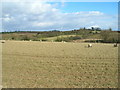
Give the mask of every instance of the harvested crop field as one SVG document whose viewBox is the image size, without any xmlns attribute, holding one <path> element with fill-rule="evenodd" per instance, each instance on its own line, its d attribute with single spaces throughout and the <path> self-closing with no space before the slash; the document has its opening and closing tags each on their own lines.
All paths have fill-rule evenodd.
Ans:
<svg viewBox="0 0 120 90">
<path fill-rule="evenodd" d="M 118 47 L 113 47 L 113 44 L 106 44 L 94 43 L 92 48 L 88 48 L 86 43 L 72 43 L 52 42 L 47 42 L 27 41 L 6 41 L 5 43 L 1 43 L 2 45 L 2 63 L 3 77 L 2 79 L 3 87 L 14 88 L 12 87 L 19 88 L 109 88 L 113 88 L 117 87 L 118 83 Z"/>
</svg>

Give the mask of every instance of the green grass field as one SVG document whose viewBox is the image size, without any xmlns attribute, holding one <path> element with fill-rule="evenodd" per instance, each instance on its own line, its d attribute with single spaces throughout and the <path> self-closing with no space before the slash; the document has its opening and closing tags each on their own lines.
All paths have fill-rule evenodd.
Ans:
<svg viewBox="0 0 120 90">
<path fill-rule="evenodd" d="M 0 43 L 1 44 L 2 44 L 2 70 L 3 77 L 2 79 L 3 87 L 14 88 L 12 87 L 19 88 L 109 88 L 113 88 L 117 87 L 118 83 L 118 47 L 113 47 L 113 44 L 103 44 L 99 43 L 93 44 L 93 48 L 87 48 L 87 43 L 69 43 L 55 42 L 51 42 L 23 41 L 7 41 L 4 43 Z"/>
<path fill-rule="evenodd" d="M 54 41 L 58 38 L 64 38 L 73 36 L 73 37 L 77 35 L 59 35 L 61 36 L 56 36 L 52 37 L 44 38 L 45 39 L 48 41 Z M 79 34 L 79 36 L 80 36 L 80 35 Z"/>
</svg>

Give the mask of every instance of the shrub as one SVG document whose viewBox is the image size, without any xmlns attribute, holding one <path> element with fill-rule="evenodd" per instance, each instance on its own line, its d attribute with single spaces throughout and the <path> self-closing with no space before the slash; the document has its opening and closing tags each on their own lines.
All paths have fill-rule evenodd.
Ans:
<svg viewBox="0 0 120 90">
<path fill-rule="evenodd" d="M 41 39 L 41 41 L 47 41 L 47 39 Z"/>
<path fill-rule="evenodd" d="M 103 41 L 103 42 L 108 43 L 120 43 L 120 39 L 119 38 L 120 36 L 118 34 L 120 33 L 109 31 L 102 31 L 101 34 Z"/>
<path fill-rule="evenodd" d="M 30 40 L 30 38 L 26 35 L 21 35 L 20 40 Z"/>
<path fill-rule="evenodd" d="M 79 36 L 72 36 L 68 38 L 71 40 L 77 40 L 82 38 Z"/>
<path fill-rule="evenodd" d="M 69 42 L 73 40 L 81 39 L 81 37 L 79 36 L 72 36 L 70 37 L 56 37 L 58 38 L 54 41 L 60 42 L 64 41 Z"/>
<path fill-rule="evenodd" d="M 15 40 L 15 37 L 11 37 L 11 40 Z"/>
</svg>

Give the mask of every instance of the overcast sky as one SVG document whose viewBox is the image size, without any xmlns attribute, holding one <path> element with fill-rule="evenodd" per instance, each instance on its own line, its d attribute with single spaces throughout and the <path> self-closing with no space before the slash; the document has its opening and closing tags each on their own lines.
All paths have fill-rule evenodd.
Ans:
<svg viewBox="0 0 120 90">
<path fill-rule="evenodd" d="M 0 17 L 0 20 L 2 20 L 2 26 L 3 31 L 7 31 L 24 30 L 32 30 L 37 31 L 37 30 L 41 31 L 46 30 L 46 31 L 51 30 L 67 30 L 76 29 L 84 27 L 88 28 L 93 27 L 99 27 L 104 29 L 111 28 L 115 30 L 117 30 L 118 26 L 118 3 L 116 2 L 38 2 L 40 1 L 34 2 L 22 2 L 18 0 L 17 2 L 3 2 L 2 5 L 2 17 Z"/>
</svg>

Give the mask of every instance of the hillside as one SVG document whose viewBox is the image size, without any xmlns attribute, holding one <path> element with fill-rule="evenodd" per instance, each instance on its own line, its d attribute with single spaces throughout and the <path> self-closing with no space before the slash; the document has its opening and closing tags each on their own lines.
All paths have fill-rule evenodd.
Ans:
<svg viewBox="0 0 120 90">
<path fill-rule="evenodd" d="M 115 43 L 120 42 L 119 37 L 118 37 L 120 33 L 117 31 L 103 30 L 99 30 L 83 29 L 77 29 L 79 30 L 63 31 L 59 31 L 55 30 L 51 31 L 41 31 L 43 32 L 37 31 L 23 31 L 7 32 L 3 32 L 2 34 L 2 38 L 0 39 L 7 40 L 19 40 L 34 41 L 47 41 L 52 42 L 50 41 L 61 42 L 63 41 L 68 42 L 73 42 L 82 41 L 86 42 L 87 39 L 87 42 L 100 42 Z"/>
</svg>

